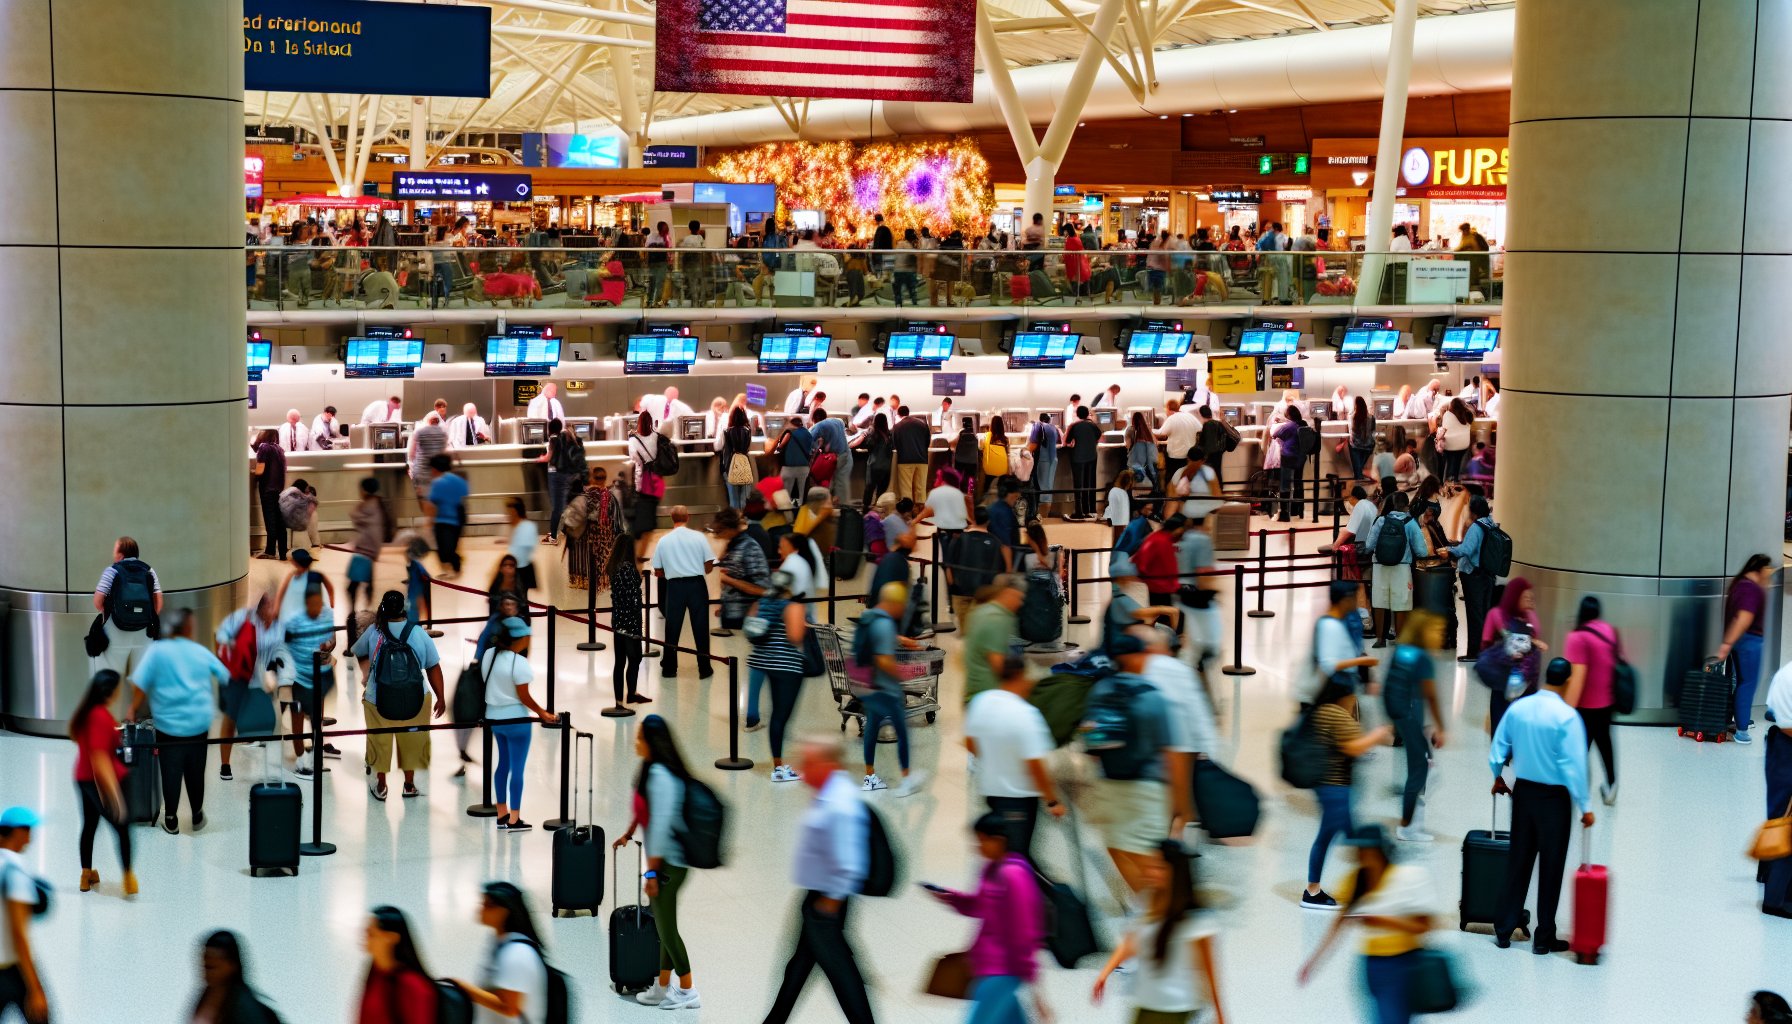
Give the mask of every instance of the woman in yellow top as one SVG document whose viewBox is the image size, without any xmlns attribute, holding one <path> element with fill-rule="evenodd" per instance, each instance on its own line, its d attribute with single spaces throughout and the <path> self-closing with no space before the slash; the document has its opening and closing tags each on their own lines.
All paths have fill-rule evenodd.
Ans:
<svg viewBox="0 0 1792 1024">
<path fill-rule="evenodd" d="M 1423 946 L 1422 937 L 1430 928 L 1435 901 L 1434 883 L 1424 866 L 1393 864 L 1392 847 L 1379 825 L 1365 825 L 1353 831 L 1341 844 L 1356 849 L 1360 868 L 1343 892 L 1344 908 L 1298 976 L 1299 984 L 1305 985 L 1344 927 L 1353 923 L 1363 927 L 1364 975 L 1377 1024 L 1407 1024 L 1412 1016 L 1408 1006 L 1408 977 Z"/>
<path fill-rule="evenodd" d="M 1001 478 L 1009 474 L 1010 468 L 1009 451 L 1002 416 L 992 413 L 988 430 L 979 441 L 984 478 L 983 487 L 985 491 Z"/>
</svg>

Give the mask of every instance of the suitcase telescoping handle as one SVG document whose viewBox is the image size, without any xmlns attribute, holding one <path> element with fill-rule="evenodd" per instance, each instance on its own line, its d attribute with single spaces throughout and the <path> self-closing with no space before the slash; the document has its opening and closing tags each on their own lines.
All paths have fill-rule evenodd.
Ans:
<svg viewBox="0 0 1792 1024">
<path fill-rule="evenodd" d="M 580 739 L 587 741 L 587 826 L 595 825 L 593 806 L 594 782 L 594 737 L 591 733 L 575 731 L 572 755 L 574 759 L 573 784 L 575 788 L 572 797 L 573 827 L 577 828 L 576 813 L 576 774 L 577 744 Z"/>
<path fill-rule="evenodd" d="M 1582 833 L 1582 854 L 1581 865 L 1583 868 L 1589 866 L 1590 862 L 1590 835 L 1592 825 L 1583 826 Z"/>
</svg>

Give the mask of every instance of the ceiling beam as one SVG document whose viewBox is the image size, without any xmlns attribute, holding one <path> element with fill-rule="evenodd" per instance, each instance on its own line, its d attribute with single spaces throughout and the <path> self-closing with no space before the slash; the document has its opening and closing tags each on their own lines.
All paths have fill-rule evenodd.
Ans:
<svg viewBox="0 0 1792 1024">
<path fill-rule="evenodd" d="M 653 42 L 598 35 L 587 33 L 511 25 L 493 25 L 490 30 L 494 36 L 506 36 L 577 43 L 649 49 L 653 48 Z"/>
<path fill-rule="evenodd" d="M 492 7 L 524 9 L 620 24 L 651 28 L 655 27 L 655 18 L 648 16 L 636 15 L 550 0 L 494 0 Z"/>
</svg>

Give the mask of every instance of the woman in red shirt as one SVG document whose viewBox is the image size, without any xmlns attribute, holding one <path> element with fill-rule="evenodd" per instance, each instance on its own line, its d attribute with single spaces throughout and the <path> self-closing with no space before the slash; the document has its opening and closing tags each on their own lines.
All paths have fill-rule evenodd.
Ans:
<svg viewBox="0 0 1792 1024">
<path fill-rule="evenodd" d="M 83 804 L 83 827 L 80 839 L 81 891 L 90 891 L 99 881 L 98 872 L 93 869 L 93 849 L 100 819 L 103 815 L 117 835 L 125 895 L 133 895 L 139 890 L 131 866 L 130 837 L 121 783 L 127 771 L 114 752 L 119 726 L 107 707 L 121 680 L 118 672 L 105 668 L 95 674 L 87 691 L 70 720 L 70 734 L 77 746 L 74 776 Z"/>
<path fill-rule="evenodd" d="M 361 1024 L 435 1024 L 437 1017 L 438 990 L 423 966 L 403 911 L 391 906 L 373 908 L 365 934 L 364 945 L 371 959 L 357 1021 Z"/>
</svg>

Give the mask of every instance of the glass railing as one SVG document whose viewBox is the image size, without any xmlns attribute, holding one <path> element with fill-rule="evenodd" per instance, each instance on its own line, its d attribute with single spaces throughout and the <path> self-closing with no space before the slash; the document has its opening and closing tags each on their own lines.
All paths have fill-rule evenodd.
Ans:
<svg viewBox="0 0 1792 1024">
<path fill-rule="evenodd" d="M 1497 305 L 1503 300 L 1503 252 L 1285 252 L 1104 249 L 1097 251 L 929 250 L 555 247 L 551 248 L 382 248 L 338 246 L 248 247 L 246 283 L 249 310 L 559 308 L 942 307 L 1260 306 Z M 1374 296 L 1362 294 L 1359 283 L 1380 261 L 1384 267 Z"/>
</svg>

